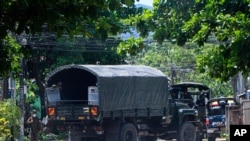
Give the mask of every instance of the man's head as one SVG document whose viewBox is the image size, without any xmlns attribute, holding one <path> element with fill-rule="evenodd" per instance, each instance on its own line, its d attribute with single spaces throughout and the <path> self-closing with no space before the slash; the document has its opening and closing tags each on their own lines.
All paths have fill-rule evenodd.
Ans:
<svg viewBox="0 0 250 141">
<path fill-rule="evenodd" d="M 37 112 L 34 108 L 32 111 L 32 116 L 35 117 L 37 116 Z"/>
</svg>

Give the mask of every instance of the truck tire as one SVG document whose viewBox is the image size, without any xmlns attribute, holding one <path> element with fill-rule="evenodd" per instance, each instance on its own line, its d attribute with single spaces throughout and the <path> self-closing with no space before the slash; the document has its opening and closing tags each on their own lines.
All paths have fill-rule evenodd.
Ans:
<svg viewBox="0 0 250 141">
<path fill-rule="evenodd" d="M 208 141 L 215 141 L 216 139 L 216 137 L 208 137 Z"/>
<path fill-rule="evenodd" d="M 131 123 L 127 123 L 123 125 L 122 126 L 120 130 L 119 137 L 119 141 L 138 141 L 138 135 L 136 127 L 132 124 Z"/>
<path fill-rule="evenodd" d="M 196 136 L 197 138 L 196 134 L 196 130 L 195 126 L 191 123 L 190 122 L 187 122 L 183 123 L 179 131 L 178 139 L 176 140 L 181 141 L 196 141 Z"/>
</svg>

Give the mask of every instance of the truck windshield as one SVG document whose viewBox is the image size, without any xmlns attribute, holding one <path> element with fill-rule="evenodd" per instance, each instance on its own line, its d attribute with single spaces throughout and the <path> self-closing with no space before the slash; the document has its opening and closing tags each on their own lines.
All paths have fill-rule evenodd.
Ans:
<svg viewBox="0 0 250 141">
<path fill-rule="evenodd" d="M 212 106 L 214 107 L 210 107 L 209 111 L 209 115 L 221 115 L 225 114 L 225 108 L 222 108 L 222 106 Z"/>
</svg>

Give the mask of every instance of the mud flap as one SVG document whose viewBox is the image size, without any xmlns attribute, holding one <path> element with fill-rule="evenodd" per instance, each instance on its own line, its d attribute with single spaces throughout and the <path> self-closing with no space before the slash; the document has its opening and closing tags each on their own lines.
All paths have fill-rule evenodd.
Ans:
<svg viewBox="0 0 250 141">
<path fill-rule="evenodd" d="M 76 134 L 69 129 L 68 136 L 68 141 L 81 141 L 81 136 L 77 136 L 77 134 Z"/>
<path fill-rule="evenodd" d="M 105 130 L 105 141 L 118 141 L 118 139 L 120 128 L 120 124 L 121 124 L 120 120 L 113 120 Z"/>
</svg>

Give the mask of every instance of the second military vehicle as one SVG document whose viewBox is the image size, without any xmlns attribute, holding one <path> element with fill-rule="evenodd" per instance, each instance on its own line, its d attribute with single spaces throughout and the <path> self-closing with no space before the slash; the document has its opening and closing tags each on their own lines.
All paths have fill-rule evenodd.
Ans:
<svg viewBox="0 0 250 141">
<path fill-rule="evenodd" d="M 197 109 L 198 113 L 197 124 L 197 129 L 199 130 L 196 141 L 202 141 L 202 139 L 207 138 L 207 127 L 205 121 L 206 121 L 207 113 L 207 103 L 210 98 L 211 93 L 211 89 L 207 86 L 201 83 L 193 82 L 183 82 L 179 83 L 170 85 L 171 89 L 175 90 L 176 95 L 175 96 L 176 101 L 180 101 L 188 104 L 190 108 L 195 109 Z"/>
</svg>

